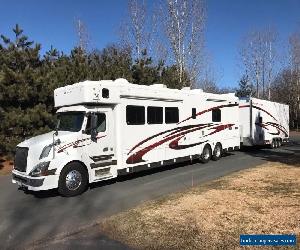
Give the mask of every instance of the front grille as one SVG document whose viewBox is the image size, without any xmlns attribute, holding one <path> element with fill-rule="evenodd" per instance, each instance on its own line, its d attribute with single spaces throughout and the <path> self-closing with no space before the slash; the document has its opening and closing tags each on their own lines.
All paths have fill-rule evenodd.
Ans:
<svg viewBox="0 0 300 250">
<path fill-rule="evenodd" d="M 16 150 L 15 158 L 14 163 L 14 169 L 15 169 L 21 172 L 26 172 L 27 164 L 28 148 L 17 147 Z"/>
</svg>

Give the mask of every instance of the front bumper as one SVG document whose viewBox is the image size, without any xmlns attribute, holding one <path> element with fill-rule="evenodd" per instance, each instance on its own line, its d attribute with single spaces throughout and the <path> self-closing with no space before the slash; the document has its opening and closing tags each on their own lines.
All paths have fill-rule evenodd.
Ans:
<svg viewBox="0 0 300 250">
<path fill-rule="evenodd" d="M 58 184 L 58 176 L 56 175 L 51 175 L 39 177 L 32 177 L 25 174 L 16 170 L 12 170 L 12 183 L 18 184 L 21 187 L 26 188 L 29 190 L 35 191 L 46 190 L 57 188 Z"/>
</svg>

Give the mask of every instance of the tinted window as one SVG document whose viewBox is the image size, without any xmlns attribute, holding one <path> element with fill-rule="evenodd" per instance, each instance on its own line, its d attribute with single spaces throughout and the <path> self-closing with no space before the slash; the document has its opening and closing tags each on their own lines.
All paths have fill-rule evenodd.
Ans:
<svg viewBox="0 0 300 250">
<path fill-rule="evenodd" d="M 84 117 L 84 113 L 82 112 L 63 112 L 58 114 L 58 130 L 61 131 L 66 131 L 77 132 L 81 129 Z"/>
<path fill-rule="evenodd" d="M 128 125 L 140 125 L 145 124 L 145 107 L 143 106 L 138 106 L 128 105 L 126 108 L 126 121 Z"/>
<path fill-rule="evenodd" d="M 165 110 L 165 123 L 169 124 L 170 123 L 178 123 L 179 121 L 179 111 L 177 107 L 166 107 Z"/>
<path fill-rule="evenodd" d="M 215 122 L 221 122 L 221 110 L 219 109 L 213 109 L 212 112 L 212 121 Z"/>
<path fill-rule="evenodd" d="M 106 115 L 103 113 L 98 113 L 96 114 L 98 118 L 97 119 L 97 130 L 98 134 L 100 132 L 105 132 L 106 130 Z M 89 134 L 90 134 L 91 118 L 90 114 L 88 117 L 86 128 L 86 133 Z"/>
<path fill-rule="evenodd" d="M 109 98 L 109 90 L 105 88 L 103 88 L 102 91 L 102 97 L 105 98 Z"/>
<path fill-rule="evenodd" d="M 161 107 L 153 107 L 151 106 L 147 108 L 147 120 L 148 124 L 162 124 L 163 122 L 163 108 Z"/>
</svg>

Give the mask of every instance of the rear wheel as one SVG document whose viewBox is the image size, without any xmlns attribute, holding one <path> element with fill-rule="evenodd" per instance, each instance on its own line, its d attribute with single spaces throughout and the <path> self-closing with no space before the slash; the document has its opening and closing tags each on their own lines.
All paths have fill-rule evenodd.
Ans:
<svg viewBox="0 0 300 250">
<path fill-rule="evenodd" d="M 280 138 L 278 141 L 278 147 L 281 147 L 282 146 L 282 142 Z"/>
<path fill-rule="evenodd" d="M 74 162 L 69 164 L 63 168 L 60 175 L 58 188 L 58 192 L 62 195 L 67 197 L 74 196 L 78 195 L 82 193 L 86 190 L 88 183 L 88 174 L 86 170 L 81 164 L 77 163 Z"/>
<path fill-rule="evenodd" d="M 214 149 L 212 157 L 212 160 L 216 161 L 220 159 L 222 155 L 222 147 L 220 143 L 217 143 Z"/>
<path fill-rule="evenodd" d="M 276 143 L 274 139 L 273 139 L 270 146 L 272 149 L 276 148 Z"/>
<path fill-rule="evenodd" d="M 203 149 L 203 151 L 201 157 L 201 162 L 205 163 L 209 162 L 210 158 L 211 160 L 211 155 L 212 155 L 210 146 L 209 146 L 207 143 Z"/>
</svg>

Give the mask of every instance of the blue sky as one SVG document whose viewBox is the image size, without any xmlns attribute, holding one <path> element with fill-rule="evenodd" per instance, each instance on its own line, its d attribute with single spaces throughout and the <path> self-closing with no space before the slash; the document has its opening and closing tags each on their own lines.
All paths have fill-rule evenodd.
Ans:
<svg viewBox="0 0 300 250">
<path fill-rule="evenodd" d="M 0 33 L 10 36 L 12 27 L 18 22 L 29 37 L 33 40 L 42 44 L 42 50 L 43 52 L 49 49 L 51 45 L 67 53 L 76 45 L 77 41 L 75 29 L 75 22 L 76 18 L 82 19 L 85 23 L 91 36 L 91 47 L 102 48 L 109 44 L 117 41 L 119 24 L 126 16 L 127 0 L 93 0 L 79 1 L 63 0 L 41 1 L 36 0 L 16 1 L 6 1 L 0 0 L 1 11 L 0 20 Z M 238 66 L 238 56 L 237 47 L 239 46 L 241 38 L 247 31 L 261 28 L 265 26 L 271 26 L 277 29 L 279 36 L 279 42 L 282 49 L 286 48 L 286 44 L 290 33 L 300 30 L 300 0 L 207 0 L 206 46 L 209 53 L 212 57 L 213 67 L 216 74 L 216 80 L 220 86 L 236 86 L 240 77 L 240 69 Z"/>
</svg>

